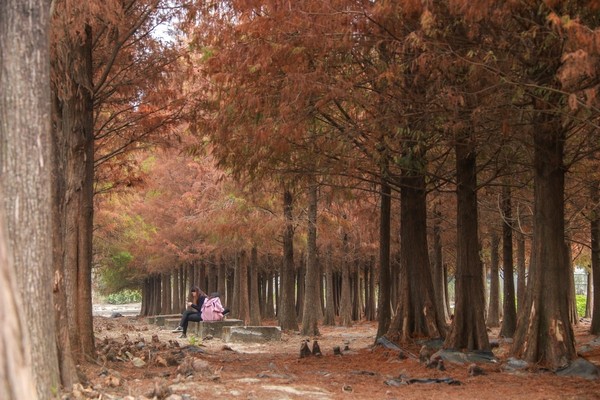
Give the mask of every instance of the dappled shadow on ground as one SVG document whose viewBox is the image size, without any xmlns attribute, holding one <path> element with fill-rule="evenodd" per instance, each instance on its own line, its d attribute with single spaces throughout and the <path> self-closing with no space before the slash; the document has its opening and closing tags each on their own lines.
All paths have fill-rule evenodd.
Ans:
<svg viewBox="0 0 600 400">
<path fill-rule="evenodd" d="M 95 317 L 95 335 L 97 339 L 98 362 L 82 366 L 83 375 L 87 380 L 75 390 L 66 392 L 64 398 L 181 399 L 230 398 L 251 399 L 470 399 L 585 399 L 600 398 L 600 381 L 571 377 L 560 377 L 548 371 L 523 370 L 508 372 L 504 369 L 510 346 L 503 340 L 494 351 L 500 362 L 477 364 L 483 371 L 482 375 L 472 376 L 468 364 L 444 363 L 445 370 L 428 368 L 418 360 L 421 343 L 411 343 L 403 348 L 403 358 L 397 350 L 373 347 L 376 323 L 360 322 L 351 327 L 321 327 L 321 336 L 309 339 L 292 332 L 284 332 L 282 341 L 260 344 L 226 343 L 219 339 L 200 340 L 192 336 L 181 340 L 167 327 L 148 325 L 145 318 L 137 317 L 104 318 Z M 596 345 L 595 337 L 587 334 L 589 323 L 584 322 L 575 327 L 579 347 L 588 360 L 600 366 L 600 345 Z M 318 341 L 323 356 L 299 357 L 302 341 L 309 340 L 311 348 L 314 339 Z M 341 355 L 334 355 L 334 347 L 340 347 Z M 498 330 L 491 330 L 490 337 L 494 339 Z"/>
</svg>

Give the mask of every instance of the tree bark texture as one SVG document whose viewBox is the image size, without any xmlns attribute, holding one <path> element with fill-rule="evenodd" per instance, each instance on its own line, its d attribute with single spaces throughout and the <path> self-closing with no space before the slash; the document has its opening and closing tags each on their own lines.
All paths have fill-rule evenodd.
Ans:
<svg viewBox="0 0 600 400">
<path fill-rule="evenodd" d="M 440 223 L 442 216 L 438 208 L 438 204 L 436 203 L 433 213 L 432 249 L 432 275 L 437 314 L 446 322 L 449 318 L 446 302 L 446 289 L 443 258 L 443 249 L 441 235 L 441 228 Z"/>
<path fill-rule="evenodd" d="M 59 86 L 53 85 L 53 90 L 57 103 L 53 110 L 54 131 L 57 146 L 55 184 L 58 191 L 58 212 L 55 216 L 55 223 L 59 224 L 64 246 L 62 259 L 57 259 L 54 263 L 64 263 L 66 297 L 69 326 L 69 335 L 75 358 L 81 360 L 85 355 L 94 356 L 94 343 L 92 317 L 91 283 L 93 210 L 94 156 L 92 59 L 92 35 L 90 26 L 85 26 L 81 28 L 82 34 L 75 38 L 71 35 L 57 33 L 61 38 L 54 46 L 53 74 L 70 78 Z"/>
<path fill-rule="evenodd" d="M 265 318 L 270 319 L 274 318 L 275 314 L 274 305 L 275 305 L 274 300 L 275 295 L 274 290 L 274 281 L 276 278 L 275 274 L 270 270 L 267 274 L 266 296 L 265 313 Z M 272 262 L 270 258 L 268 259 L 269 267 L 270 269 Z"/>
<path fill-rule="evenodd" d="M 26 398 L 34 400 L 38 398 L 34 381 L 31 360 L 30 361 L 32 347 L 26 322 L 21 313 L 23 306 L 17 283 L 16 273 L 8 251 L 8 240 L 5 230 L 5 224 L 4 213 L 0 211 L 0 295 L 3 311 L 0 315 L 0 399 L 14 400 Z M 0 32 L 4 32 L 1 27 L 4 23 L 0 18 Z M 0 13 L 8 12 L 0 6 Z M 49 398 L 45 396 L 39 398 Z"/>
<path fill-rule="evenodd" d="M 502 251 L 504 278 L 503 295 L 503 315 L 502 324 L 500 332 L 500 336 L 512 338 L 515 332 L 517 319 L 516 314 L 514 278 L 513 255 L 513 245 L 512 241 L 513 237 L 513 231 L 512 227 L 509 223 L 512 219 L 511 193 L 510 186 L 504 185 L 502 191 L 502 210 L 504 217 L 502 232 Z"/>
<path fill-rule="evenodd" d="M 459 136 L 455 144 L 457 183 L 457 249 L 455 299 L 455 315 L 451 329 L 443 347 L 447 348 L 488 351 L 490 347 L 484 315 L 484 307 L 485 301 L 483 283 L 482 265 L 479 258 L 476 180 L 476 151 L 470 133 Z"/>
<path fill-rule="evenodd" d="M 569 319 L 572 325 L 577 325 L 579 322 L 579 318 L 577 308 L 577 304 L 575 290 L 574 272 L 574 268 L 572 260 L 572 251 L 570 245 L 570 239 L 566 237 L 565 256 L 565 262 L 569 271 L 568 277 L 569 279 L 568 285 L 569 285 L 568 295 L 569 305 Z"/>
<path fill-rule="evenodd" d="M 331 253 L 331 249 L 328 248 L 325 253 L 324 257 L 325 261 L 325 297 L 326 295 L 325 304 L 324 325 L 332 326 L 335 325 L 335 317 L 336 313 L 335 311 L 334 288 L 334 278 L 332 260 Z"/>
<path fill-rule="evenodd" d="M 297 318 L 295 307 L 295 282 L 294 259 L 293 236 L 294 236 L 293 217 L 293 198 L 292 193 L 285 188 L 283 201 L 284 209 L 284 215 L 286 223 L 283 234 L 283 251 L 284 255 L 280 275 L 281 282 L 280 291 L 280 297 L 278 305 L 278 317 L 281 328 L 287 330 L 298 330 Z"/>
<path fill-rule="evenodd" d="M 401 261 L 402 277 L 400 283 L 399 300 L 397 298 L 398 312 L 387 336 L 405 342 L 412 338 L 420 337 L 435 338 L 443 337 L 445 333 L 445 321 L 438 317 L 431 273 L 427 241 L 426 197 L 425 184 L 425 177 L 420 174 L 406 173 L 402 182 L 400 206 L 401 214 L 400 238 L 401 242 Z"/>
<path fill-rule="evenodd" d="M 591 253 L 591 264 L 593 288 L 593 293 L 592 320 L 590 329 L 590 333 L 600 336 L 600 181 L 594 179 L 590 184 L 590 200 L 594 207 L 591 211 L 590 218 Z"/>
<path fill-rule="evenodd" d="M 259 293 L 258 266 L 258 251 L 256 245 L 254 245 L 251 251 L 250 274 L 250 292 L 248 297 L 249 305 L 250 324 L 254 326 L 261 326 L 260 298 Z"/>
<path fill-rule="evenodd" d="M 306 265 L 306 270 L 304 286 L 305 288 L 303 310 L 302 327 L 301 331 L 302 335 L 314 336 L 319 335 L 318 320 L 320 313 L 320 294 L 318 293 L 320 276 L 317 261 L 317 224 L 318 202 L 318 185 L 313 176 L 309 189 L 308 213 L 307 218 L 307 242 Z"/>
<path fill-rule="evenodd" d="M 223 257 L 220 257 L 218 267 L 217 286 L 217 290 L 221 295 L 221 299 L 224 304 L 230 304 L 231 300 L 230 299 L 230 295 L 226 289 L 227 273 L 226 275 L 227 268 Z"/>
<path fill-rule="evenodd" d="M 520 312 L 512 351 L 514 355 L 533 363 L 553 369 L 558 368 L 568 363 L 576 356 L 573 330 L 569 320 L 569 278 L 570 268 L 566 264 L 564 227 L 564 169 L 563 158 L 565 135 L 557 118 L 549 114 L 545 115 L 540 112 L 536 118 L 533 131 L 534 147 L 534 222 L 532 260 L 530 268 L 530 277 L 524 305 Z M 538 104 L 537 109 L 543 110 L 544 104 Z"/>
<path fill-rule="evenodd" d="M 30 0 L 26 1 L 7 0 L 0 2 L 0 143 L 0 188 L 4 218 L 2 225 L 3 260 L 0 266 L 3 298 L 1 315 L 3 336 L 1 340 L 0 384 L 1 398 L 31 398 L 51 399 L 51 390 L 60 388 L 58 358 L 52 292 L 52 190 L 51 181 L 52 165 L 50 80 L 48 35 L 50 2 L 45 0 Z M 31 371 L 37 395 L 32 392 Z M 16 303 L 14 297 L 25 299 L 23 304 Z M 35 351 L 31 351 L 30 343 L 35 343 Z M 16 289 L 13 284 L 16 272 Z M 17 315 L 24 319 L 19 322 Z M 27 325 L 18 325 L 26 321 Z"/>
<path fill-rule="evenodd" d="M 300 259 L 300 264 L 296 270 L 296 285 L 295 283 L 296 291 L 296 298 L 295 302 L 296 306 L 296 313 L 298 321 L 302 321 L 303 317 L 303 311 L 305 292 L 305 279 L 306 273 L 305 264 L 306 264 L 304 252 L 301 252 L 299 259 Z"/>
<path fill-rule="evenodd" d="M 523 233 L 518 233 L 516 237 L 517 251 L 516 250 L 517 256 L 517 306 L 519 310 L 524 303 L 525 299 L 526 283 L 527 283 L 526 274 L 525 249 L 525 237 Z"/>
<path fill-rule="evenodd" d="M 391 307 L 390 303 L 391 299 L 391 284 L 390 280 L 391 276 L 390 268 L 391 230 L 391 188 L 383 179 L 381 183 L 380 204 L 380 221 L 379 244 L 379 281 L 378 312 L 378 326 L 376 339 L 387 333 L 391 322 Z"/>
<path fill-rule="evenodd" d="M 492 327 L 499 327 L 499 256 L 498 249 L 500 241 L 498 235 L 494 232 L 492 232 L 490 240 L 490 286 L 488 307 L 487 320 L 487 326 Z"/>
<path fill-rule="evenodd" d="M 347 233 L 343 233 L 342 242 L 342 259 L 341 272 L 342 276 L 341 283 L 341 289 L 339 313 L 340 313 L 340 325 L 348 327 L 352 326 L 351 281 L 350 277 L 351 271 L 350 272 L 351 265 L 348 259 L 348 238 Z"/>
</svg>

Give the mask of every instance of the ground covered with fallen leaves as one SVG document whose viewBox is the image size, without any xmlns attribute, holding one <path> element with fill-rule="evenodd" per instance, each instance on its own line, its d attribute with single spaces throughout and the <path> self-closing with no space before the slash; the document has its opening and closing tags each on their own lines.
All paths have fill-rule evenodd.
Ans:
<svg viewBox="0 0 600 400">
<path fill-rule="evenodd" d="M 444 363 L 444 369 L 429 368 L 418 359 L 423 343 L 416 342 L 403 347 L 403 351 L 373 345 L 377 327 L 375 322 L 361 322 L 349 327 L 320 327 L 320 337 L 305 337 L 293 332 L 284 332 L 281 341 L 257 344 L 228 343 L 216 338 L 201 339 L 191 335 L 186 339 L 178 339 L 177 334 L 171 333 L 172 326 L 159 327 L 148 323 L 146 317 L 94 317 L 98 361 L 81 366 L 82 384 L 62 394 L 64 399 L 125 399 L 130 400 L 157 399 L 180 400 L 209 399 L 529 399 L 600 399 L 600 380 L 561 376 L 531 367 L 517 370 L 506 368 L 510 343 L 500 340 L 494 351 L 498 363 L 476 363 L 482 374 L 474 374 L 472 363 Z M 578 352 L 593 364 L 600 365 L 600 339 L 588 334 L 589 321 L 584 321 L 575 327 Z M 300 357 L 301 343 L 306 340 L 312 349 L 315 338 L 321 350 L 322 356 Z M 498 331 L 492 330 L 489 338 L 494 339 Z M 339 347 L 341 354 L 334 354 L 334 347 Z"/>
</svg>

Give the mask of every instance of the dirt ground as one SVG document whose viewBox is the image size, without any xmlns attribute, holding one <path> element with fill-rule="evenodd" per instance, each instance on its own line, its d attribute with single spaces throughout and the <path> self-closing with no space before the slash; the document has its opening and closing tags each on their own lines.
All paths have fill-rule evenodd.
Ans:
<svg viewBox="0 0 600 400">
<path fill-rule="evenodd" d="M 113 399 L 140 400 L 153 398 L 175 400 L 214 399 L 497 399 L 600 399 L 600 379 L 590 380 L 574 377 L 562 377 L 550 372 L 525 370 L 509 373 L 504 368 L 508 356 L 509 344 L 503 343 L 493 351 L 501 362 L 495 364 L 481 363 L 483 375 L 471 376 L 467 364 L 445 363 L 446 370 L 430 369 L 417 360 L 421 344 L 415 343 L 404 348 L 407 358 L 401 359 L 398 351 L 373 345 L 377 327 L 375 323 L 361 322 L 351 327 L 320 327 L 321 334 L 317 339 L 323 355 L 299 358 L 301 343 L 308 339 L 311 346 L 315 338 L 306 338 L 296 333 L 284 332 L 281 341 L 261 344 L 226 343 L 219 339 L 200 340 L 192 336 L 182 340 L 169 331 L 174 327 L 160 327 L 148 324 L 146 318 L 127 316 L 115 318 L 97 316 L 94 320 L 99 362 L 81 366 L 83 383 L 62 396 L 66 399 Z M 600 366 L 600 344 L 597 338 L 588 334 L 589 320 L 576 325 L 577 349 L 588 360 Z M 439 382 L 406 384 L 410 378 L 437 378 Z M 342 355 L 335 355 L 333 350 L 338 345 L 342 350 Z M 489 338 L 494 339 L 497 331 L 491 330 Z"/>
</svg>

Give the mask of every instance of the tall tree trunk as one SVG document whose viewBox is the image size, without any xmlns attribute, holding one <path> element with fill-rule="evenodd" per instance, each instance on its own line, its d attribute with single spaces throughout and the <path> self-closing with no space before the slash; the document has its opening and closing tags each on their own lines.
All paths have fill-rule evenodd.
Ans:
<svg viewBox="0 0 600 400">
<path fill-rule="evenodd" d="M 455 297 L 455 315 L 450 332 L 444 344 L 445 348 L 489 351 L 490 347 L 484 317 L 484 296 L 482 266 L 479 256 L 476 180 L 476 150 L 470 133 L 457 138 L 455 148 L 456 156 L 457 190 L 457 249 Z"/>
<path fill-rule="evenodd" d="M 148 296 L 147 283 L 147 279 L 148 278 L 144 277 L 141 284 L 141 301 L 140 316 L 144 316 L 149 315 L 147 311 L 148 311 L 147 304 L 148 304 L 147 300 Z"/>
<path fill-rule="evenodd" d="M 172 302 L 171 313 L 177 313 L 181 312 L 181 305 L 180 280 L 180 272 L 179 268 L 175 268 L 173 272 L 173 289 Z"/>
<path fill-rule="evenodd" d="M 308 197 L 307 238 L 306 270 L 304 287 L 305 287 L 302 324 L 301 334 L 311 336 L 319 335 L 318 320 L 320 313 L 320 296 L 318 292 L 320 275 L 317 260 L 317 225 L 318 203 L 318 184 L 313 176 L 310 183 Z"/>
<path fill-rule="evenodd" d="M 222 256 L 219 259 L 218 269 L 217 284 L 217 291 L 221 294 L 221 298 L 224 304 L 230 304 L 229 294 L 226 289 L 226 279 L 227 281 L 226 272 L 226 265 L 224 260 Z"/>
<path fill-rule="evenodd" d="M 298 330 L 297 320 L 295 306 L 295 282 L 294 259 L 293 238 L 294 234 L 293 219 L 293 199 L 292 194 L 288 189 L 284 189 L 284 213 L 286 224 L 283 234 L 283 250 L 284 256 L 281 268 L 280 277 L 281 281 L 280 290 L 280 300 L 278 304 L 278 317 L 281 328 L 287 330 Z"/>
<path fill-rule="evenodd" d="M 353 307 L 352 312 L 352 317 L 353 321 L 358 321 L 361 319 L 364 312 L 364 301 L 362 281 L 363 269 L 361 265 L 361 258 L 355 253 L 354 265 L 354 269 L 352 273 L 352 303 Z"/>
<path fill-rule="evenodd" d="M 519 310 L 524 303 L 525 299 L 526 283 L 526 273 L 525 250 L 525 237 L 523 233 L 518 233 L 516 238 L 517 246 L 517 305 Z"/>
<path fill-rule="evenodd" d="M 274 280 L 276 279 L 275 275 L 273 271 L 271 271 L 272 265 L 272 261 L 270 257 L 268 259 L 268 266 L 269 270 L 267 273 L 267 280 L 266 297 L 265 314 L 265 318 L 270 319 L 275 318 L 274 305 L 275 304 L 274 299 L 275 295 L 274 290 Z"/>
<path fill-rule="evenodd" d="M 210 293 L 211 292 L 218 292 L 217 277 L 217 269 L 214 258 L 212 258 L 208 261 L 207 265 L 208 277 L 207 291 Z M 221 297 L 223 294 L 220 293 Z"/>
<path fill-rule="evenodd" d="M 248 297 L 249 305 L 250 320 L 250 324 L 254 326 L 261 326 L 260 300 L 259 291 L 258 268 L 258 251 L 256 245 L 254 245 L 251 252 L 250 275 L 250 292 Z"/>
<path fill-rule="evenodd" d="M 391 187 L 382 179 L 381 185 L 380 202 L 380 221 L 379 244 L 379 285 L 378 308 L 378 326 L 376 339 L 382 336 L 388 331 L 391 320 L 391 312 L 390 281 L 391 275 L 390 271 L 391 227 Z"/>
<path fill-rule="evenodd" d="M 427 241 L 426 197 L 425 184 L 425 177 L 421 174 L 410 173 L 406 172 L 402 182 L 400 206 L 401 212 L 400 238 L 401 242 L 401 268 L 403 272 L 400 284 L 400 297 L 397 301 L 399 310 L 387 336 L 404 342 L 416 337 L 443 337 L 445 332 L 445 321 L 438 317 L 431 273 Z"/>
<path fill-rule="evenodd" d="M 512 219 L 511 193 L 510 186 L 504 185 L 502 191 L 502 207 L 504 216 L 502 245 L 503 253 L 504 287 L 503 312 L 503 318 L 500 332 L 500 336 L 512 338 L 515 332 L 517 319 L 516 314 L 515 297 L 514 278 L 512 233 L 513 231 L 512 226 L 509 224 Z"/>
<path fill-rule="evenodd" d="M 324 325 L 330 326 L 335 325 L 335 315 L 334 284 L 334 278 L 332 262 L 331 249 L 327 247 L 324 257 L 325 261 L 325 293 L 326 297 L 325 304 Z"/>
<path fill-rule="evenodd" d="M 50 397 L 47 395 L 38 397 L 34 377 L 35 372 L 32 367 L 31 357 L 32 349 L 32 342 L 29 336 L 28 324 L 22 314 L 23 306 L 17 283 L 16 272 L 10 255 L 8 251 L 9 243 L 6 233 L 6 223 L 4 217 L 4 212 L 0 209 L 0 295 L 3 311 L 0 315 L 0 356 L 2 360 L 0 364 L 0 398 L 8 400 L 26 398 L 34 399 Z M 0 15 L 0 34 L 5 34 L 4 23 Z M 3 57 L 3 43 L 0 38 L 0 56 Z M 0 14 L 9 12 L 0 5 Z M 4 110 L 0 109 L 0 113 L 4 114 Z"/>
<path fill-rule="evenodd" d="M 0 314 L 0 399 L 51 399 L 51 389 L 60 387 L 59 367 L 52 295 L 52 228 L 52 193 L 51 178 L 53 161 L 50 124 L 49 55 L 48 47 L 49 25 L 49 2 L 5 0 L 0 3 L 0 117 L 0 249 L 0 291 L 2 310 Z"/>
<path fill-rule="evenodd" d="M 490 244 L 490 286 L 487 319 L 487 326 L 492 327 L 499 327 L 499 256 L 498 249 L 500 240 L 497 234 L 494 231 L 491 235 Z"/>
<path fill-rule="evenodd" d="M 540 112 L 537 116 L 533 129 L 534 153 L 534 222 L 532 260 L 530 267 L 530 278 L 524 306 L 520 312 L 512 351 L 514 355 L 533 363 L 553 369 L 561 367 L 569 362 L 576 356 L 573 330 L 569 320 L 568 274 L 570 270 L 566 264 L 564 228 L 564 173 L 563 154 L 565 137 L 560 120 L 550 114 L 545 115 Z M 535 109 L 542 110 L 545 104 L 537 104 Z"/>
<path fill-rule="evenodd" d="M 54 129 L 57 153 L 55 159 L 57 172 L 54 177 L 57 191 L 57 206 L 59 211 L 55 216 L 55 221 L 62 236 L 60 240 L 64 246 L 62 258 L 54 261 L 58 264 L 64 263 L 64 276 L 70 343 L 76 360 L 83 360 L 84 356 L 95 356 L 92 317 L 91 280 L 93 213 L 94 156 L 92 59 L 92 34 L 90 26 L 82 26 L 81 35 L 76 36 L 64 34 L 54 45 L 54 53 L 53 74 L 70 78 L 59 86 L 52 86 L 56 102 L 53 112 Z M 55 270 L 59 273 L 61 267 L 57 266 Z M 73 28 L 68 25 L 65 30 Z"/>
<path fill-rule="evenodd" d="M 592 276 L 590 271 L 586 271 L 586 298 L 585 313 L 584 318 L 588 318 L 587 319 L 591 318 L 592 312 L 592 303 L 593 295 L 592 284 L 591 282 Z"/>
<path fill-rule="evenodd" d="M 348 327 L 352 326 L 352 309 L 350 273 L 350 264 L 348 261 L 348 235 L 343 232 L 342 257 L 342 263 L 341 270 L 342 274 L 340 304 L 340 325 Z"/>
<path fill-rule="evenodd" d="M 441 237 L 441 228 L 440 223 L 442 216 L 438 208 L 438 203 L 436 202 L 434 209 L 433 228 L 432 237 L 433 241 L 432 246 L 433 249 L 432 254 L 433 258 L 432 265 L 432 276 L 436 307 L 437 314 L 446 322 L 449 318 L 446 303 L 446 291 L 443 256 L 443 251 Z"/>
<path fill-rule="evenodd" d="M 296 291 L 296 300 L 295 302 L 298 321 L 302 321 L 303 317 L 303 309 L 305 293 L 305 266 L 306 262 L 304 253 L 302 251 L 299 258 L 300 262 L 298 268 L 296 268 L 296 285 L 295 283 Z"/>
<path fill-rule="evenodd" d="M 569 312 L 569 319 L 572 325 L 577 325 L 579 321 L 575 289 L 574 272 L 574 267 L 572 261 L 572 251 L 570 245 L 570 239 L 566 239 L 565 256 L 565 262 L 569 271 L 568 278 L 569 278 L 568 285 Z"/>
</svg>

